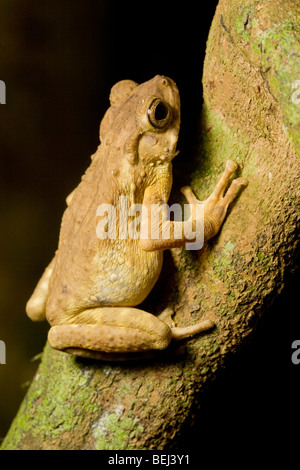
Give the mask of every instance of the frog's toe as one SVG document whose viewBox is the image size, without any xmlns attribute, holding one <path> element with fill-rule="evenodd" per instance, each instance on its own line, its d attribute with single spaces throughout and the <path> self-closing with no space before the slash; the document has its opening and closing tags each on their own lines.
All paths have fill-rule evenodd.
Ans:
<svg viewBox="0 0 300 470">
<path fill-rule="evenodd" d="M 199 333 L 204 332 L 211 329 L 215 326 L 215 324 L 212 320 L 208 319 L 207 319 L 195 325 L 193 325 L 186 327 L 176 327 L 171 329 L 172 335 L 172 340 L 176 340 L 176 341 L 184 339 L 192 336 Z"/>
<path fill-rule="evenodd" d="M 158 318 L 168 325 L 171 328 L 175 327 L 175 324 L 172 317 L 174 313 L 174 311 L 173 307 L 169 306 L 168 306 L 156 317 Z"/>
<path fill-rule="evenodd" d="M 190 204 L 195 204 L 200 202 L 202 202 L 198 200 L 194 194 L 190 186 L 185 186 L 180 189 L 181 192 L 185 197 L 189 203 Z"/>
<path fill-rule="evenodd" d="M 227 160 L 225 170 L 227 172 L 230 174 L 233 174 L 236 170 L 238 168 L 238 164 L 235 162 L 231 160 Z"/>
</svg>

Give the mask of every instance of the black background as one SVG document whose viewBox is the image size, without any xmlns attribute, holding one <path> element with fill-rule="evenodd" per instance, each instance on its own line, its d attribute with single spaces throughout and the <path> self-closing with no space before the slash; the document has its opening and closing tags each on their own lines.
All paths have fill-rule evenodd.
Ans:
<svg viewBox="0 0 300 470">
<path fill-rule="evenodd" d="M 0 365 L 0 437 L 4 436 L 38 365 L 29 360 L 43 349 L 48 328 L 47 324 L 33 324 L 25 315 L 25 304 L 42 272 L 56 249 L 61 216 L 65 207 L 65 198 L 78 183 L 90 160 L 90 156 L 97 148 L 99 123 L 108 105 L 109 90 L 116 81 L 127 78 L 142 82 L 160 73 L 174 78 L 179 88 L 182 102 L 181 154 L 188 149 L 201 108 L 201 79 L 206 40 L 217 2 L 212 0 L 204 9 L 193 2 L 127 2 L 87 0 L 59 0 L 46 1 L 0 0 L 0 79 L 6 82 L 8 103 L 0 108 L 0 212 L 1 216 L 0 253 L 0 339 L 5 341 L 7 350 L 7 365 Z M 238 444 L 248 453 L 267 443 L 277 444 L 285 437 L 293 446 L 299 418 L 299 381 L 300 367 L 291 362 L 291 343 L 300 337 L 298 295 L 299 277 L 295 275 L 280 298 L 265 317 L 256 334 L 203 398 L 201 408 L 194 427 L 187 426 L 180 445 L 194 449 L 203 446 L 228 442 L 229 448 Z"/>
</svg>

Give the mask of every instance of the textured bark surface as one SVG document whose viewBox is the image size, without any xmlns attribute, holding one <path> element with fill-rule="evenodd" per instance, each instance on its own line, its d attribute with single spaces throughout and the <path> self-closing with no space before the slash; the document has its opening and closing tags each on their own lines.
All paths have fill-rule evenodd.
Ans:
<svg viewBox="0 0 300 470">
<path fill-rule="evenodd" d="M 185 182 L 180 181 L 181 166 L 175 162 L 173 200 L 179 200 L 178 187 L 190 183 L 200 200 L 208 196 L 214 186 L 228 158 L 238 162 L 244 177 L 248 178 L 249 185 L 233 205 L 221 231 L 201 252 L 190 252 L 179 249 L 166 253 L 162 276 L 146 303 L 146 308 L 158 313 L 171 299 L 176 309 L 176 322 L 180 325 L 195 323 L 205 316 L 214 319 L 217 325 L 212 332 L 190 340 L 179 347 L 150 361 L 111 364 L 79 359 L 53 350 L 46 345 L 38 371 L 3 444 L 4 449 L 167 449 L 176 443 L 182 429 L 189 421 L 201 399 L 201 393 L 224 366 L 228 357 L 239 349 L 283 287 L 286 278 L 292 271 L 299 249 L 300 180 L 299 140 L 299 104 L 292 102 L 292 83 L 300 77 L 299 2 L 287 1 L 258 2 L 241 0 L 221 0 L 215 14 L 208 40 L 203 79 L 204 101 L 198 140 L 189 170 L 185 167 Z"/>
</svg>

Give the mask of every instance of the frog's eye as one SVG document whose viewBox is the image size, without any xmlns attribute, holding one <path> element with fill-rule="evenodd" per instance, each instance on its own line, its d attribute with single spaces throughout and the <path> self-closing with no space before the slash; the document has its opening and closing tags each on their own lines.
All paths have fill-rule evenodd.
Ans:
<svg viewBox="0 0 300 470">
<path fill-rule="evenodd" d="M 157 98 L 152 101 L 152 102 L 148 109 L 148 118 L 152 126 L 159 129 L 163 128 L 168 125 L 171 119 L 171 111 L 168 105 L 162 100 L 158 98 Z"/>
</svg>

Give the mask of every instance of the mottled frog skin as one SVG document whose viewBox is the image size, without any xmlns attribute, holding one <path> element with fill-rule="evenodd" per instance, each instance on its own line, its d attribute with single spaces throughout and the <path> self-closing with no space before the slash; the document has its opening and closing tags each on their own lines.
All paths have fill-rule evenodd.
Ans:
<svg viewBox="0 0 300 470">
<path fill-rule="evenodd" d="M 126 237 L 100 238 L 97 234 L 97 225 L 102 218 L 96 215 L 98 207 L 106 203 L 116 209 L 118 224 L 120 209 L 119 204 L 120 196 L 126 196 L 127 205 L 142 204 L 149 210 L 153 204 L 167 204 L 172 185 L 172 161 L 177 153 L 176 148 L 180 125 L 180 99 L 176 84 L 169 78 L 161 76 L 156 77 L 140 85 L 130 80 L 119 81 L 111 90 L 109 107 L 100 125 L 100 144 L 78 186 L 67 198 L 67 208 L 63 216 L 57 252 L 44 273 L 26 307 L 27 314 L 33 320 L 48 320 L 51 326 L 48 336 L 50 345 L 54 348 L 82 356 L 100 359 L 128 358 L 141 352 L 166 349 L 171 341 L 182 339 L 212 328 L 215 324 L 209 319 L 185 328 L 175 327 L 171 317 L 173 312 L 170 306 L 157 317 L 136 307 L 147 297 L 160 275 L 163 258 L 163 250 L 184 245 L 188 239 L 185 235 L 185 221 L 173 222 L 165 218 L 160 221 L 161 225 L 170 229 L 169 239 L 133 238 Z M 221 227 L 229 204 L 237 195 L 239 188 L 248 184 L 244 177 L 234 180 L 225 194 L 228 180 L 237 168 L 235 163 L 228 161 L 224 172 L 211 196 L 203 202 L 197 200 L 189 187 L 181 188 L 192 208 L 189 222 L 204 224 L 205 241 L 215 235 Z M 196 220 L 195 209 L 198 204 L 204 205 L 204 220 Z M 182 226 L 183 236 L 179 239 L 174 237 L 174 224 Z M 150 209 L 142 218 L 151 227 Z"/>
</svg>

